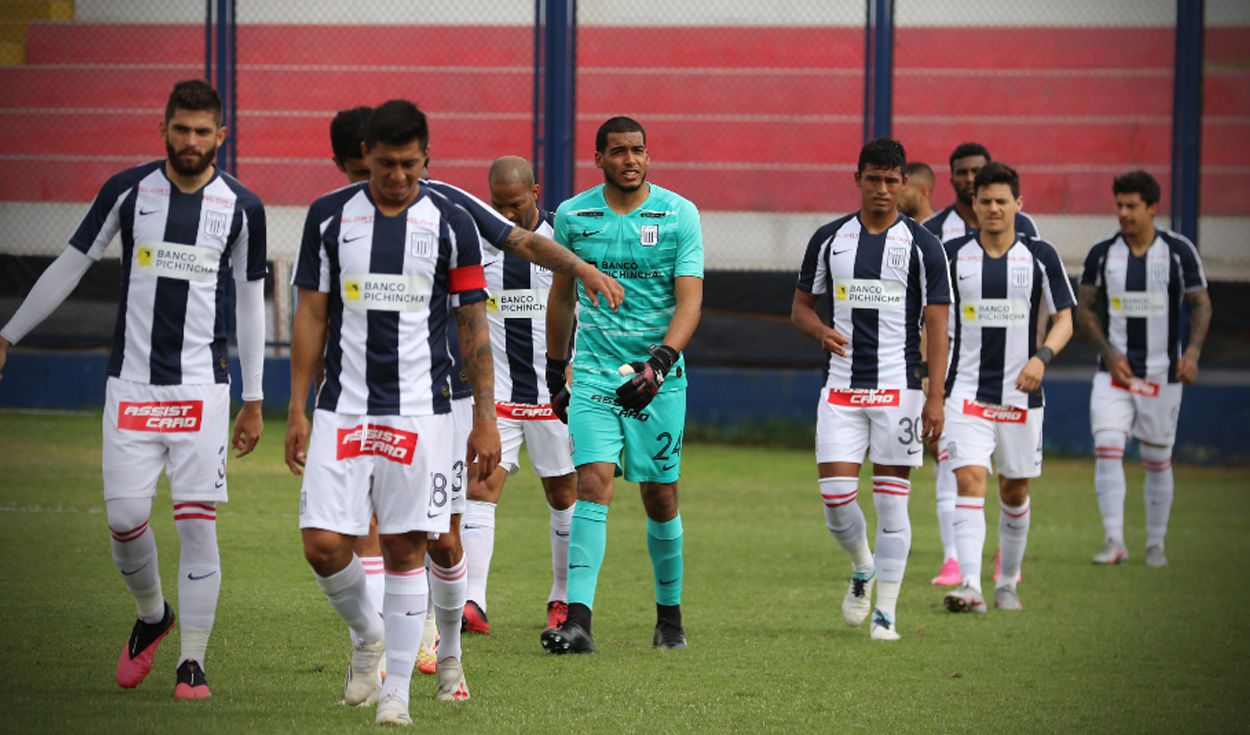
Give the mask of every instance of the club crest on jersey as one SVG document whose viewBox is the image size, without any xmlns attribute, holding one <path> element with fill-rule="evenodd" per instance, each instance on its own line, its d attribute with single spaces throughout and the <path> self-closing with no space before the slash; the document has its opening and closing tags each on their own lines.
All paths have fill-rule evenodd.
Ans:
<svg viewBox="0 0 1250 735">
<path fill-rule="evenodd" d="M 1027 268 L 1012 268 L 1010 274 L 1012 286 L 1020 288 L 1027 287 L 1029 279 L 1029 272 Z"/>
<path fill-rule="evenodd" d="M 887 251 L 887 263 L 890 268 L 900 268 L 904 267 L 906 256 L 906 248 L 900 247 L 890 247 Z"/>
<path fill-rule="evenodd" d="M 659 225 L 642 225 L 640 229 L 640 244 L 644 246 L 654 246 L 658 244 L 659 236 Z"/>
<path fill-rule="evenodd" d="M 1152 280 L 1157 283 L 1166 283 L 1169 279 L 1169 269 L 1167 261 L 1149 263 L 1149 269 L 1150 275 Z"/>
<path fill-rule="evenodd" d="M 412 257 L 421 258 L 428 258 L 433 257 L 434 247 L 434 237 L 432 233 L 427 233 L 415 232 L 410 234 L 409 241 L 409 253 Z"/>
<path fill-rule="evenodd" d="M 214 211 L 205 211 L 204 216 L 204 230 L 207 235 L 218 237 L 225 237 L 227 229 L 227 217 L 225 213 Z"/>
</svg>

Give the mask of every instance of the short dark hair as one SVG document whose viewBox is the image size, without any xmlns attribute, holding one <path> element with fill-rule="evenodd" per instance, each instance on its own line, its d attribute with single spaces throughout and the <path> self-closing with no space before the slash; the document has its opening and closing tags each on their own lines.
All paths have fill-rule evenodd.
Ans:
<svg viewBox="0 0 1250 735">
<path fill-rule="evenodd" d="M 379 143 L 394 146 L 404 146 L 418 139 L 423 150 L 428 146 L 429 134 L 426 116 L 415 104 L 407 100 L 395 99 L 384 102 L 373 111 L 366 128 L 365 141 L 367 148 L 372 149 Z"/>
<path fill-rule="evenodd" d="M 959 159 L 974 156 L 982 156 L 986 159 L 987 163 L 993 160 L 987 148 L 979 143 L 971 142 L 966 142 L 957 146 L 951 154 L 949 161 L 950 169 L 953 173 L 955 161 Z"/>
<path fill-rule="evenodd" d="M 641 133 L 644 145 L 646 144 L 646 132 L 642 125 L 631 118 L 623 116 L 617 116 L 605 121 L 599 128 L 596 134 L 596 152 L 604 152 L 607 146 L 607 135 L 614 133 Z"/>
<path fill-rule="evenodd" d="M 1147 205 L 1153 205 L 1158 203 L 1161 197 L 1161 187 L 1157 180 L 1149 173 L 1143 170 L 1134 170 L 1117 177 L 1113 181 L 1112 191 L 1114 195 L 1136 193 L 1140 194 L 1142 201 Z"/>
<path fill-rule="evenodd" d="M 348 159 L 361 157 L 361 144 L 365 140 L 368 123 L 374 109 L 365 105 L 353 108 L 341 110 L 334 116 L 329 129 L 333 156 L 336 162 L 342 163 Z"/>
<path fill-rule="evenodd" d="M 864 145 L 859 155 L 857 167 L 857 174 L 861 174 L 868 165 L 887 170 L 892 169 L 898 169 L 901 174 L 905 173 L 907 166 L 905 149 L 901 143 L 889 137 L 880 137 Z"/>
<path fill-rule="evenodd" d="M 923 162 L 914 161 L 907 164 L 905 172 L 909 177 L 919 173 L 926 177 L 932 182 L 934 179 L 934 173 L 932 169 L 927 163 Z"/>
<path fill-rule="evenodd" d="M 206 82 L 200 79 L 192 79 L 176 82 L 168 98 L 164 115 L 164 122 L 168 123 L 174 115 L 176 110 L 201 111 L 207 111 L 212 112 L 219 128 L 222 124 L 222 105 L 220 97 L 215 89 Z"/>
<path fill-rule="evenodd" d="M 974 180 L 974 192 L 978 192 L 983 187 L 995 184 L 1007 184 L 1010 188 L 1014 198 L 1019 198 L 1020 194 L 1019 176 L 1013 168 L 1004 163 L 998 162 L 990 162 L 979 170 Z"/>
</svg>

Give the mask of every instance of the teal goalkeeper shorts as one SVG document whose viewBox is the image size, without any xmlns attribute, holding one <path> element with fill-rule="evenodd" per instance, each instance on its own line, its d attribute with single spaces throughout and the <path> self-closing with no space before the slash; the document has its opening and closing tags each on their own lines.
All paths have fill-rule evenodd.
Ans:
<svg viewBox="0 0 1250 735">
<path fill-rule="evenodd" d="M 592 386 L 581 389 L 574 383 L 568 413 L 574 466 L 597 462 L 613 463 L 628 482 L 674 483 L 679 479 L 687 394 L 684 389 L 658 394 L 643 411 L 627 410 L 616 404 L 614 390 Z"/>
</svg>

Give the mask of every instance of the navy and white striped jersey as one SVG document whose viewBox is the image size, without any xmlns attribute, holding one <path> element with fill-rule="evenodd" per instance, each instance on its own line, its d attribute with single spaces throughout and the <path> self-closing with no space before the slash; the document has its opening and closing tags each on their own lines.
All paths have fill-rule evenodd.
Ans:
<svg viewBox="0 0 1250 735">
<path fill-rule="evenodd" d="M 156 385 L 186 385 L 228 383 L 226 323 L 231 306 L 226 279 L 259 280 L 266 275 L 266 236 L 264 208 L 259 198 L 230 175 L 218 171 L 204 187 L 191 194 L 181 192 L 166 176 L 164 159 L 117 173 L 104 184 L 68 244 L 98 262 L 115 235 L 121 233 L 123 293 L 117 316 L 107 375 L 128 381 Z"/>
<path fill-rule="evenodd" d="M 830 324 L 849 340 L 847 359 L 830 353 L 826 387 L 848 389 L 922 388 L 920 338 L 925 305 L 950 303 L 949 271 L 942 247 L 935 237 L 910 218 L 901 215 L 888 230 L 875 236 L 864 230 L 858 211 L 819 228 L 809 242 L 796 288 L 812 295 L 830 294 Z"/>
<path fill-rule="evenodd" d="M 945 243 L 955 298 L 951 311 L 952 339 L 945 397 L 1022 408 L 1036 408 L 1045 405 L 1042 390 L 1027 395 L 1015 388 L 1015 381 L 1027 362 L 1036 353 L 1040 306 L 1044 303 L 1049 314 L 1075 306 L 1075 299 L 1060 258 L 1053 246 L 1045 241 L 1017 234 L 1017 240 L 1002 257 L 991 257 L 982 247 L 976 235 L 967 235 Z"/>
<path fill-rule="evenodd" d="M 1155 239 L 1142 257 L 1135 256 L 1121 235 L 1094 244 L 1086 259 L 1080 284 L 1097 286 L 1099 293 L 1097 312 L 1108 340 L 1112 347 L 1126 356 L 1136 377 L 1176 382 L 1177 361 L 1181 353 L 1180 314 L 1184 294 L 1205 289 L 1207 284 L 1201 261 L 1194 244 L 1178 233 L 1157 227 Z M 1107 367 L 1100 356 L 1098 370 L 1106 371 Z"/>
<path fill-rule="evenodd" d="M 401 214 L 387 217 L 374 206 L 365 181 L 325 195 L 310 206 L 293 280 L 296 286 L 329 294 L 327 339 L 325 353 L 325 381 L 318 394 L 317 408 L 344 414 L 389 415 L 426 415 L 450 411 L 449 373 L 452 366 L 448 345 L 450 298 L 454 293 L 464 305 L 487 299 L 477 231 L 465 211 L 423 186 L 416 200 Z"/>
<path fill-rule="evenodd" d="M 924 221 L 923 226 L 940 239 L 943 243 L 955 238 L 977 233 L 977 229 L 968 226 L 952 204 Z M 1023 212 L 1017 212 L 1014 223 L 1014 228 L 1017 235 L 1026 235 L 1033 238 L 1040 237 L 1035 221 L 1028 215 Z"/>
<path fill-rule="evenodd" d="M 468 212 L 478 230 L 483 260 L 494 256 L 512 231 L 514 224 L 477 197 L 449 183 L 426 179 L 422 184 Z M 459 347 L 457 330 L 451 328 L 448 332 L 453 365 L 450 377 L 452 396 L 457 399 L 472 397 L 472 391 Z M 453 298 L 452 307 L 459 303 Z"/>
<path fill-rule="evenodd" d="M 545 373 L 547 299 L 553 276 L 551 271 L 535 264 L 514 253 L 504 252 L 485 256 L 491 259 L 484 265 L 489 292 L 488 311 L 495 368 L 495 395 L 497 401 L 530 404 L 547 404 L 551 400 L 543 377 Z M 539 209 L 540 223 L 535 232 L 553 238 L 553 214 Z"/>
</svg>

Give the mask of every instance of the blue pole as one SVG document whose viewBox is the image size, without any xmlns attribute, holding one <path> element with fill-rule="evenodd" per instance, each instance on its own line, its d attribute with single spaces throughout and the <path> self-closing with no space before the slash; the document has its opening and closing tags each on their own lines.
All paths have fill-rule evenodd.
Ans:
<svg viewBox="0 0 1250 735">
<path fill-rule="evenodd" d="M 865 142 L 878 137 L 890 136 L 892 126 L 892 92 L 894 25 L 894 0 L 866 0 L 867 11 L 865 43 L 865 80 L 864 135 Z"/>
<path fill-rule="evenodd" d="M 204 77 L 205 81 L 211 83 L 213 79 L 213 4 L 214 0 L 205 0 L 206 11 L 204 28 L 205 36 L 205 66 Z"/>
<path fill-rule="evenodd" d="M 552 210 L 572 194 L 574 165 L 573 156 L 573 140 L 575 128 L 575 66 L 576 0 L 541 0 L 545 11 L 543 78 L 544 82 L 542 119 L 543 123 L 542 190 L 543 206 Z"/>
<path fill-rule="evenodd" d="M 1178 0 L 1177 5 L 1173 117 L 1173 141 L 1171 175 L 1171 228 L 1197 243 L 1200 192 L 1200 159 L 1203 70 L 1203 42 L 1204 0 Z"/>
<path fill-rule="evenodd" d="M 223 102 L 223 122 L 228 127 L 235 123 L 228 107 L 229 93 L 229 61 L 228 56 L 230 0 L 218 0 L 217 5 L 216 30 L 216 89 Z M 230 172 L 228 150 L 231 144 L 230 134 L 218 151 L 216 163 L 220 170 Z"/>
<path fill-rule="evenodd" d="M 231 126 L 228 132 L 229 166 L 229 171 L 233 176 L 237 176 L 238 168 L 237 160 L 238 148 L 238 128 L 239 122 L 237 98 L 237 32 L 238 28 L 237 19 L 237 0 L 229 0 L 230 8 L 229 25 L 230 31 L 229 68 L 229 118 L 231 122 Z"/>
<path fill-rule="evenodd" d="M 544 149 L 543 130 L 543 107 L 544 93 L 543 72 L 545 65 L 543 52 L 545 44 L 545 33 L 544 4 L 543 0 L 535 0 L 534 9 L 534 30 L 532 102 L 532 134 L 533 144 L 531 162 L 537 176 L 542 170 L 541 158 Z"/>
</svg>

